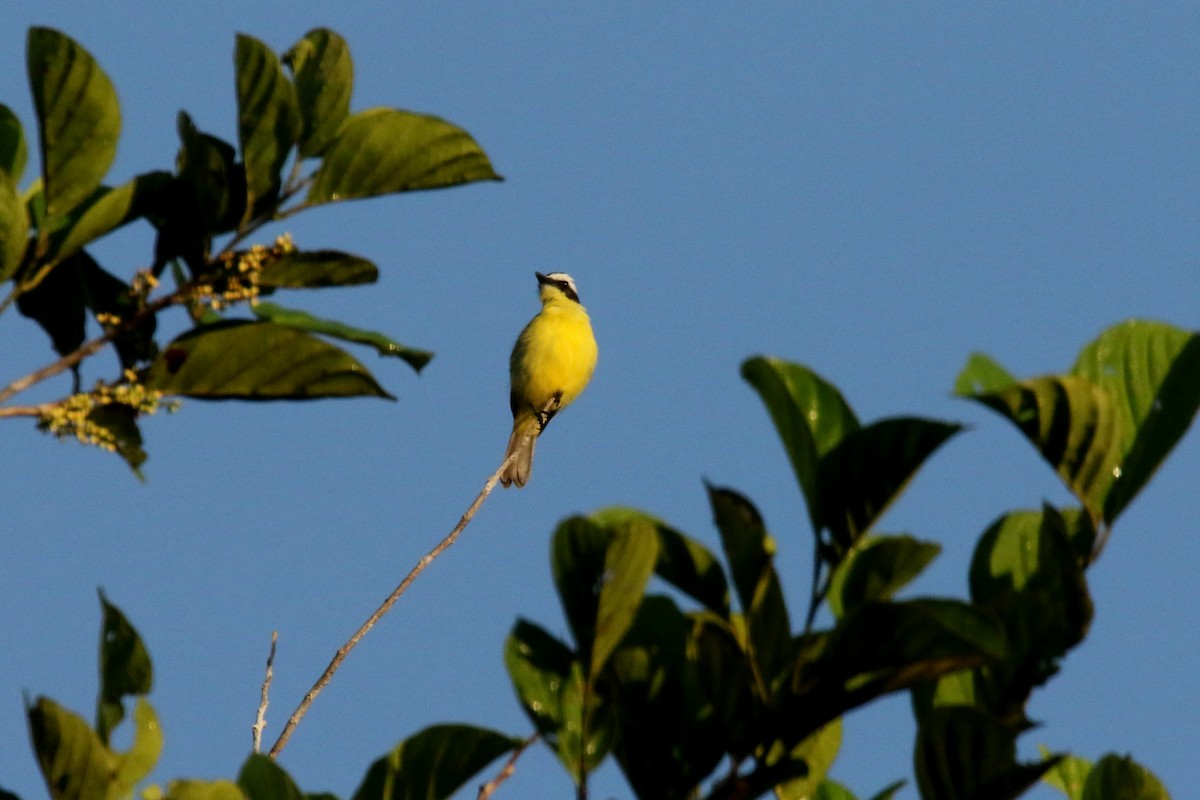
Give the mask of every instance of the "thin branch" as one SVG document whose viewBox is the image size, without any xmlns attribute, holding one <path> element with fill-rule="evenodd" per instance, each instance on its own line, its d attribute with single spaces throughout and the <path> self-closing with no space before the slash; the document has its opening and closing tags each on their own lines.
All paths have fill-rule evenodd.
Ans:
<svg viewBox="0 0 1200 800">
<path fill-rule="evenodd" d="M 278 635 L 277 631 L 272 631 L 271 644 L 266 664 L 265 678 L 261 690 L 260 703 L 258 709 L 255 723 L 252 727 L 253 753 L 260 753 L 261 736 L 266 724 L 265 716 L 269 703 L 269 690 L 273 677 L 273 663 L 275 655 Z"/>
<path fill-rule="evenodd" d="M 4 408 L 0 408 L 0 418 L 32 416 L 39 416 L 54 404 L 46 404 L 35 406 L 16 406 Z"/>
<path fill-rule="evenodd" d="M 515 748 L 503 767 L 498 774 L 487 783 L 480 787 L 477 796 L 477 800 L 488 800 L 501 784 L 514 774 L 516 762 L 527 748 L 539 738 L 539 734 L 536 732 L 531 735 L 519 746 Z"/>
<path fill-rule="evenodd" d="M 419 561 L 379 607 L 338 650 L 325 670 L 306 694 L 287 722 L 268 754 L 272 758 L 276 757 L 287 743 L 295 727 L 304 716 L 317 696 L 328 684 L 349 653 L 358 643 L 391 608 L 407 590 L 413 581 L 443 552 L 455 542 L 497 484 L 502 473 L 517 456 L 514 450 L 501 464 L 489 478 L 480 492 L 451 532 Z M 558 398 L 552 398 L 545 406 L 546 413 L 558 405 Z M 537 434 L 531 429 L 526 435 L 526 439 L 530 439 Z"/>
</svg>

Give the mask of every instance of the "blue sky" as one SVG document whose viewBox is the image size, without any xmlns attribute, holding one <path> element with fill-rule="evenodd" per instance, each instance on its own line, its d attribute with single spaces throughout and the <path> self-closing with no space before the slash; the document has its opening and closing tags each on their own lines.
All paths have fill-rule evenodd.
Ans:
<svg viewBox="0 0 1200 800">
<path fill-rule="evenodd" d="M 571 272 L 592 315 L 602 354 L 593 385 L 541 440 L 530 486 L 493 495 L 465 534 L 357 649 L 301 725 L 280 760 L 306 790 L 351 795 L 368 764 L 400 739 L 435 721 L 468 721 L 523 735 L 529 731 L 503 670 L 501 645 L 518 614 L 567 635 L 550 582 L 547 541 L 558 519 L 612 504 L 639 506 L 718 548 L 701 480 L 739 489 L 757 503 L 780 546 L 778 563 L 793 608 L 802 609 L 809 567 L 808 517 L 762 404 L 737 375 L 743 358 L 762 352 L 804 362 L 837 384 L 863 419 L 915 413 L 970 425 L 929 463 L 880 528 L 940 541 L 944 553 L 908 593 L 965 596 L 967 564 L 977 535 L 1003 511 L 1068 499 L 1051 471 L 1001 419 L 949 395 L 969 352 L 983 349 L 1020 376 L 1062 370 L 1103 327 L 1136 316 L 1197 328 L 1196 269 L 1200 240 L 1200 11 L 1193 4 L 911 4 L 874 7 L 788 4 L 295 3 L 45 3 L 9 10 L 0 39 L 0 100 L 34 125 L 23 66 L 27 26 L 52 25 L 79 39 L 102 63 L 119 91 L 125 125 L 112 182 L 174 163 L 176 111 L 184 107 L 204 130 L 234 140 L 233 35 L 248 32 L 282 52 L 312 26 L 330 26 L 348 39 L 357 69 L 353 107 L 392 106 L 438 114 L 473 132 L 507 182 L 322 208 L 287 223 L 299 247 L 347 249 L 377 262 L 379 286 L 282 297 L 281 302 L 386 333 L 438 355 L 419 378 L 400 363 L 359 354 L 398 399 L 274 405 L 186 402 L 177 415 L 148 420 L 145 485 L 113 457 L 47 439 L 23 421 L 5 420 L 6 543 L 0 566 L 0 785 L 31 799 L 44 791 L 26 746 L 20 693 L 47 694 L 90 717 L 94 706 L 98 585 L 134 620 L 156 661 L 155 702 L 167 741 L 156 779 L 232 776 L 246 755 L 271 630 L 280 635 L 267 737 L 269 741 L 342 641 L 454 522 L 501 459 L 508 432 L 507 357 L 513 338 L 536 308 L 534 270 Z M 1089 637 L 1029 708 L 1045 725 L 1020 739 L 1026 758 L 1042 743 L 1087 757 L 1133 752 L 1179 797 L 1200 796 L 1200 693 L 1194 681 L 1200 646 L 1189 617 L 1198 591 L 1194 503 L 1200 445 L 1193 431 L 1118 524 L 1106 553 L 1089 574 L 1097 614 Z M 848 717 L 842 754 L 831 773 L 864 797 L 911 771 L 912 721 L 904 696 Z M 46 337 L 12 312 L 0 319 L 0 383 L 48 361 Z M 543 747 L 526 755 L 501 797 L 568 796 L 570 783 Z M 126 276 L 149 261 L 149 230 L 138 226 L 94 251 L 106 268 Z M 594 778 L 594 797 L 630 796 L 611 760 Z M 84 376 L 110 376 L 115 362 L 103 355 Z"/>
</svg>

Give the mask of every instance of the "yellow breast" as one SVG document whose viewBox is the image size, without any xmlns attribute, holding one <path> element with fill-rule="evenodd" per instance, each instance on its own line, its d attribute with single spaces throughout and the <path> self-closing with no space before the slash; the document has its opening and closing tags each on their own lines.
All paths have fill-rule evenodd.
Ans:
<svg viewBox="0 0 1200 800">
<path fill-rule="evenodd" d="M 598 354 L 597 346 L 587 313 L 577 302 L 548 302 L 526 327 L 517 341 L 510 364 L 513 393 L 527 405 L 541 409 L 555 394 L 561 393 L 560 409 L 571 403 L 587 385 L 594 371 Z"/>
</svg>

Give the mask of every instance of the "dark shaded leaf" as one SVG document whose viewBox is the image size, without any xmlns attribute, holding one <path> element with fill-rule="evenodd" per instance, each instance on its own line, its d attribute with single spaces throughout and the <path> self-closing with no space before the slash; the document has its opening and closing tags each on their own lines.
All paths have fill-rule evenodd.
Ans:
<svg viewBox="0 0 1200 800">
<path fill-rule="evenodd" d="M 1200 335 L 1157 322 L 1132 320 L 1107 329 L 1082 351 L 1071 372 L 1102 386 L 1112 397 L 1121 428 L 1127 431 L 1115 481 L 1104 500 L 1103 520 L 1112 523 L 1146 483 L 1191 424 L 1200 405 Z"/>
<path fill-rule="evenodd" d="M 244 763 L 238 775 L 237 783 L 247 800 L 304 800 L 304 796 L 292 779 L 274 760 L 264 754 L 254 753 Z"/>
<path fill-rule="evenodd" d="M 752 659 L 757 670 L 764 699 L 770 696 L 772 685 L 788 664 L 791 642 L 790 621 L 780 582 L 774 566 L 775 543 L 767 533 L 761 517 L 749 500 L 730 490 L 707 486 L 709 499 L 738 597 L 745 617 Z"/>
<path fill-rule="evenodd" d="M 169 395 L 180 395 L 203 399 L 298 400 L 331 397 L 371 396 L 393 399 L 360 363 L 346 352 L 294 328 L 273 323 L 236 320 L 199 327 L 178 337 L 167 346 L 147 371 L 144 385 Z"/>
<path fill-rule="evenodd" d="M 609 539 L 605 554 L 604 571 L 598 599 L 594 641 L 590 648 L 591 656 L 588 677 L 589 681 L 594 681 L 633 623 L 647 584 L 658 559 L 658 540 L 654 527 L 642 520 L 625 522 L 615 527 Z"/>
<path fill-rule="evenodd" d="M 0 283 L 7 281 L 15 275 L 21 266 L 29 241 L 29 217 L 24 203 L 21 199 L 14 181 L 6 172 L 0 171 Z"/>
<path fill-rule="evenodd" d="M 101 741 L 107 744 L 112 730 L 124 717 L 123 698 L 129 695 L 146 695 L 152 689 L 153 673 L 149 655 L 139 634 L 118 607 L 110 603 L 101 590 L 99 597 L 103 614 L 99 648 L 100 680 L 97 713 L 97 731 Z"/>
<path fill-rule="evenodd" d="M 97 406 L 90 411 L 87 418 L 90 423 L 107 431 L 117 454 L 122 457 L 139 480 L 145 478 L 140 468 L 147 458 L 147 454 L 143 448 L 143 441 L 137 422 L 137 411 L 129 406 L 119 403 L 110 403 Z"/>
<path fill-rule="evenodd" d="M 247 200 L 247 218 L 268 213 L 279 193 L 282 182 L 280 172 L 301 131 L 301 121 L 295 90 L 283 71 L 279 60 L 273 51 L 260 41 L 243 33 L 236 37 L 235 60 L 239 138 L 246 178 Z"/>
<path fill-rule="evenodd" d="M 1099 760 L 1088 774 L 1082 795 L 1082 800 L 1169 800 L 1169 795 L 1165 787 L 1151 772 L 1130 758 L 1109 754 Z"/>
<path fill-rule="evenodd" d="M 295 330 L 316 333 L 354 343 L 373 346 L 380 355 L 400 358 L 419 372 L 433 357 L 432 353 L 403 346 L 381 333 L 354 328 L 338 322 L 317 318 L 305 312 L 286 308 L 267 302 L 258 302 L 252 309 L 256 317 L 264 321 L 286 326 Z"/>
<path fill-rule="evenodd" d="M 519 618 L 505 644 L 505 664 L 519 701 L 540 734 L 553 745 L 558 731 L 564 724 L 561 696 L 563 688 L 569 680 L 576 658 L 570 648 L 536 624 Z"/>
<path fill-rule="evenodd" d="M 485 153 L 467 132 L 439 118 L 393 109 L 376 108 L 354 114 L 345 120 L 328 146 L 307 196 L 308 203 L 315 204 L 417 190 L 440 188 L 476 181 L 499 179 Z"/>
<path fill-rule="evenodd" d="M 902 788 L 906 785 L 906 780 L 898 780 L 881 790 L 877 794 L 872 796 L 869 800 L 889 800 Z"/>
<path fill-rule="evenodd" d="M 236 783 L 226 780 L 205 781 L 195 780 L 176 780 L 168 784 L 164 800 L 246 800 L 245 796 Z"/>
<path fill-rule="evenodd" d="M 730 731 L 714 713 L 714 705 L 703 684 L 697 667 L 703 663 L 691 656 L 696 650 L 690 644 L 695 625 L 669 598 L 651 595 L 645 598 L 629 631 L 609 662 L 605 678 L 613 687 L 613 705 L 618 726 L 613 753 L 637 797 L 650 797 L 666 799 L 693 797 L 694 788 L 715 768 L 724 754 Z"/>
<path fill-rule="evenodd" d="M 742 362 L 741 375 L 759 394 L 774 422 L 806 500 L 814 531 L 821 529 L 822 513 L 817 483 L 819 460 L 849 433 L 860 428 L 857 419 L 837 388 L 806 367 L 775 358 L 759 356 Z"/>
<path fill-rule="evenodd" d="M 658 576 L 722 617 L 728 617 L 730 600 L 728 584 L 720 562 L 704 545 L 670 526 L 657 518 L 635 509 L 620 507 L 609 507 L 590 514 L 590 518 L 601 526 L 610 527 L 640 521 L 653 526 L 658 536 L 658 559 L 654 570 Z"/>
<path fill-rule="evenodd" d="M 492 761 L 522 744 L 522 740 L 490 730 L 473 726 L 442 724 L 428 727 L 401 742 L 386 755 L 372 764 L 352 800 L 445 800 Z"/>
<path fill-rule="evenodd" d="M 374 283 L 378 279 L 379 269 L 369 260 L 339 251 L 322 250 L 288 253 L 265 264 L 259 273 L 258 284 L 263 287 L 282 288 L 315 288 L 333 286 L 348 286 Z"/>
<path fill-rule="evenodd" d="M 8 174 L 14 187 L 18 187 L 23 176 L 27 160 L 27 145 L 20 120 L 8 106 L 0 103 L 0 170 Z"/>
<path fill-rule="evenodd" d="M 555 529 L 551 544 L 551 560 L 552 574 L 563 610 L 576 644 L 580 661 L 584 664 L 590 664 L 592 660 L 591 646 L 594 641 L 600 591 L 604 581 L 606 555 L 611 534 L 610 530 L 584 517 L 576 516 L 565 520 Z"/>
<path fill-rule="evenodd" d="M 44 697 L 40 697 L 26 709 L 33 749 L 52 800 L 107 800 L 116 768 L 116 759 L 84 719 Z"/>
<path fill-rule="evenodd" d="M 77 255 L 83 285 L 85 306 L 95 315 L 108 314 L 123 319 L 130 318 L 141 310 L 140 301 L 135 298 L 130 285 L 104 270 L 85 251 Z M 157 316 L 149 313 L 131 328 L 115 334 L 113 342 L 123 369 L 131 368 L 143 362 L 152 360 L 157 354 L 157 345 L 154 339 L 157 323 Z"/>
<path fill-rule="evenodd" d="M 1017 383 L 996 391 L 970 397 L 993 409 L 1016 425 L 1038 449 L 1093 517 L 1099 520 L 1126 445 L 1126 433 L 1118 415 L 1112 396 L 1099 385 L 1087 379 L 1073 376 L 1046 376 Z"/>
<path fill-rule="evenodd" d="M 914 758 L 918 785 L 924 800 L 1009 800 L 1023 793 L 1058 762 L 1055 758 L 1034 764 L 1017 764 L 1014 734 L 981 710 L 965 707 L 935 709 L 920 725 Z"/>
<path fill-rule="evenodd" d="M 27 66 L 38 123 L 43 163 L 42 170 L 47 216 L 51 218 L 66 214 L 94 192 L 115 158 L 121 123 L 116 93 L 110 80 L 90 54 L 74 40 L 53 29 L 32 26 L 27 38 Z"/>
<path fill-rule="evenodd" d="M 51 267 L 40 270 L 37 276 L 41 280 L 19 279 L 32 287 L 17 296 L 17 307 L 22 315 L 35 321 L 50 337 L 55 352 L 64 356 L 75 351 L 83 343 L 85 336 L 85 297 L 80 269 L 87 255 L 81 253 Z"/>
<path fill-rule="evenodd" d="M 177 158 L 177 174 L 181 184 L 180 206 L 165 227 L 178 226 L 181 236 L 184 232 L 195 233 L 188 229 L 189 215 L 194 217 L 202 234 L 215 234 L 233 230 L 241 221 L 246 211 L 248 193 L 245 167 L 236 162 L 235 149 L 225 141 L 200 131 L 185 112 L 181 111 L 176 119 L 181 142 L 181 149 Z"/>
<path fill-rule="evenodd" d="M 911 536 L 890 536 L 870 536 L 858 541 L 845 558 L 832 573 L 828 598 L 830 608 L 836 617 L 841 617 L 847 612 L 867 602 L 890 599 L 894 593 L 914 579 L 942 551 L 938 543 L 921 541 Z"/>
<path fill-rule="evenodd" d="M 299 139 L 299 153 L 301 158 L 320 157 L 349 113 L 353 79 L 353 67 L 348 46 L 343 38 L 334 31 L 324 28 L 312 29 L 286 53 L 283 60 L 293 74 L 297 101 L 303 123 Z"/>
<path fill-rule="evenodd" d="M 896 418 L 878 421 L 864 428 L 850 431 L 820 459 L 817 483 L 822 526 L 829 530 L 838 560 L 870 528 L 901 493 L 925 460 L 947 440 L 961 429 L 959 425 L 918 418 Z"/>
</svg>

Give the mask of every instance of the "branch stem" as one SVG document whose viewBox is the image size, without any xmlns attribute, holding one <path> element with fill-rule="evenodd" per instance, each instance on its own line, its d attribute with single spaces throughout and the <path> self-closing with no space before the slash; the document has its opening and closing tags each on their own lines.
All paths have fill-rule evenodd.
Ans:
<svg viewBox="0 0 1200 800">
<path fill-rule="evenodd" d="M 536 732 L 531 735 L 519 746 L 515 748 L 498 774 L 487 783 L 481 786 L 477 795 L 477 800 L 488 800 L 501 784 L 514 774 L 516 762 L 528 747 L 539 738 L 539 734 Z"/>
<path fill-rule="evenodd" d="M 255 722 L 252 728 L 253 753 L 260 753 L 261 737 L 266 724 L 265 716 L 269 702 L 269 691 L 273 676 L 273 663 L 275 658 L 278 635 L 278 631 L 273 631 L 269 653 L 266 664 L 265 678 L 261 690 L 260 702 L 257 713 Z"/>
</svg>

